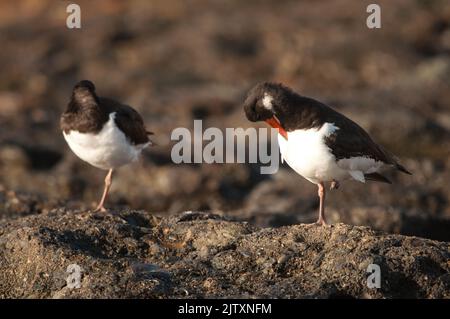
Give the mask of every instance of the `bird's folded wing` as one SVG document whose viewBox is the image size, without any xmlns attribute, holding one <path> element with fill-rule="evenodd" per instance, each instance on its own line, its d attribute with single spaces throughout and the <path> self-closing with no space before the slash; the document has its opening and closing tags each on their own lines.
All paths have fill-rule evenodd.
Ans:
<svg viewBox="0 0 450 319">
<path fill-rule="evenodd" d="M 115 122 L 118 128 L 124 133 L 127 138 L 132 144 L 137 145 L 146 144 L 150 142 L 150 139 L 148 138 L 149 132 L 147 131 L 142 118 L 138 112 L 131 107 L 127 105 L 122 104 L 114 100 L 107 98 L 100 98 L 102 106 L 116 113 L 115 118 Z"/>
<path fill-rule="evenodd" d="M 148 133 L 141 117 L 137 112 L 130 108 L 131 109 L 122 109 L 116 113 L 115 121 L 120 130 L 122 130 L 131 143 L 135 145 L 145 144 L 150 142 L 148 137 Z"/>
<path fill-rule="evenodd" d="M 381 162 L 385 164 L 392 165 L 396 164 L 394 157 L 388 152 L 384 150 L 372 140 L 368 134 L 364 130 L 351 120 L 346 119 L 341 121 L 341 123 L 335 124 L 340 128 L 332 134 L 325 138 L 325 142 L 337 160 L 355 158 L 366 158 L 371 159 L 376 162 Z"/>
</svg>

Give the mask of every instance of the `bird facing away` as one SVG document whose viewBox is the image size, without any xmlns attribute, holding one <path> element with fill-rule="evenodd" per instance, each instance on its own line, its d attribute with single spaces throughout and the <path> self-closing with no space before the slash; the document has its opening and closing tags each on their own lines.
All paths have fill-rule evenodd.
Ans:
<svg viewBox="0 0 450 319">
<path fill-rule="evenodd" d="M 331 182 L 331 189 L 337 189 L 341 181 L 351 179 L 364 183 L 368 180 L 390 183 L 392 182 L 380 173 L 391 167 L 407 174 L 411 174 L 397 161 L 396 157 L 374 142 L 366 131 L 354 122 L 330 107 L 314 99 L 299 95 L 287 87 L 280 84 L 266 82 L 257 85 L 250 90 L 244 104 L 244 110 L 248 119 L 253 122 L 266 121 L 270 126 L 278 129 L 278 141 L 282 157 L 293 170 L 311 182 L 318 185 L 318 195 L 320 200 L 318 224 L 326 225 L 325 210 L 325 183 Z"/>
<path fill-rule="evenodd" d="M 65 139 L 72 151 L 81 159 L 98 168 L 109 171 L 106 176 L 103 194 L 95 211 L 106 211 L 104 206 L 112 181 L 113 170 L 119 167 L 137 160 L 143 149 L 152 143 L 147 135 L 153 134 L 146 130 L 143 120 L 139 113 L 129 106 L 120 103 L 111 99 L 97 96 L 94 84 L 86 79 L 76 84 L 66 110 L 61 116 L 60 125 Z"/>
</svg>

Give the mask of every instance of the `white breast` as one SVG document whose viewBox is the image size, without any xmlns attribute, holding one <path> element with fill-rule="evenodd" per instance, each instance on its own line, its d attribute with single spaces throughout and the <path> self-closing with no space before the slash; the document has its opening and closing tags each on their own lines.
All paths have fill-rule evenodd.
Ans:
<svg viewBox="0 0 450 319">
<path fill-rule="evenodd" d="M 133 145 L 127 140 L 125 135 L 116 125 L 114 119 L 116 113 L 111 113 L 108 121 L 103 127 L 101 131 L 96 134 L 88 133 L 81 133 L 77 131 L 71 131 L 67 134 L 63 132 L 64 137 L 72 151 L 83 160 L 96 167 L 107 170 L 112 168 L 116 168 L 137 160 L 141 152 L 149 143 L 137 145 Z"/>
<path fill-rule="evenodd" d="M 371 159 L 358 157 L 356 158 L 342 159 L 337 162 L 329 147 L 325 143 L 325 137 L 329 136 L 337 130 L 340 129 L 332 123 L 326 123 L 319 129 L 315 128 L 311 129 L 288 132 L 288 138 L 287 142 L 280 134 L 278 137 L 280 147 L 280 151 L 284 159 L 294 171 L 301 175 L 308 180 L 314 183 L 346 180 L 344 179 L 353 178 L 364 183 L 364 174 L 378 171 L 382 164 Z"/>
</svg>

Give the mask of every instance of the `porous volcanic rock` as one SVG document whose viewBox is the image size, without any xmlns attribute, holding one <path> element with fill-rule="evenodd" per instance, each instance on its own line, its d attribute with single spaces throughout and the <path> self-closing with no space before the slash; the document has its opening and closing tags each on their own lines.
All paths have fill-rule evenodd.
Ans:
<svg viewBox="0 0 450 319">
<path fill-rule="evenodd" d="M 202 298 L 206 297 L 331 298 L 450 298 L 450 244 L 421 238 L 387 234 L 374 231 L 367 227 L 338 224 L 323 228 L 314 224 L 303 224 L 274 228 L 258 228 L 245 222 L 234 221 L 217 213 L 188 212 L 168 217 L 157 217 L 148 212 L 123 209 L 101 214 L 60 208 L 34 215 L 0 221 L 0 298 L 7 298 Z M 367 287 L 367 269 L 370 264 L 377 264 L 381 271 L 381 285 L 380 289 Z M 80 267 L 80 288 L 70 288 L 68 267 L 75 264 Z"/>
</svg>

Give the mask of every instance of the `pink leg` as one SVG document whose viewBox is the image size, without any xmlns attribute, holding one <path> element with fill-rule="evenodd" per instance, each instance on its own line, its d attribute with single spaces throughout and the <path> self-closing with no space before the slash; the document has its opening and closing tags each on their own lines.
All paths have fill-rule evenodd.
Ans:
<svg viewBox="0 0 450 319">
<path fill-rule="evenodd" d="M 316 223 L 321 225 L 323 226 L 327 225 L 325 217 L 325 211 L 324 213 L 325 207 L 324 209 L 325 195 L 325 188 L 323 183 L 322 182 L 318 184 L 318 195 L 320 200 L 319 211 L 319 217 Z"/>
<path fill-rule="evenodd" d="M 101 211 L 102 212 L 106 212 L 106 209 L 104 208 L 104 204 L 106 200 L 108 194 L 112 183 L 112 179 L 113 169 L 110 169 L 108 173 L 105 178 L 105 185 L 102 197 L 98 205 L 94 211 L 95 212 Z"/>
</svg>

